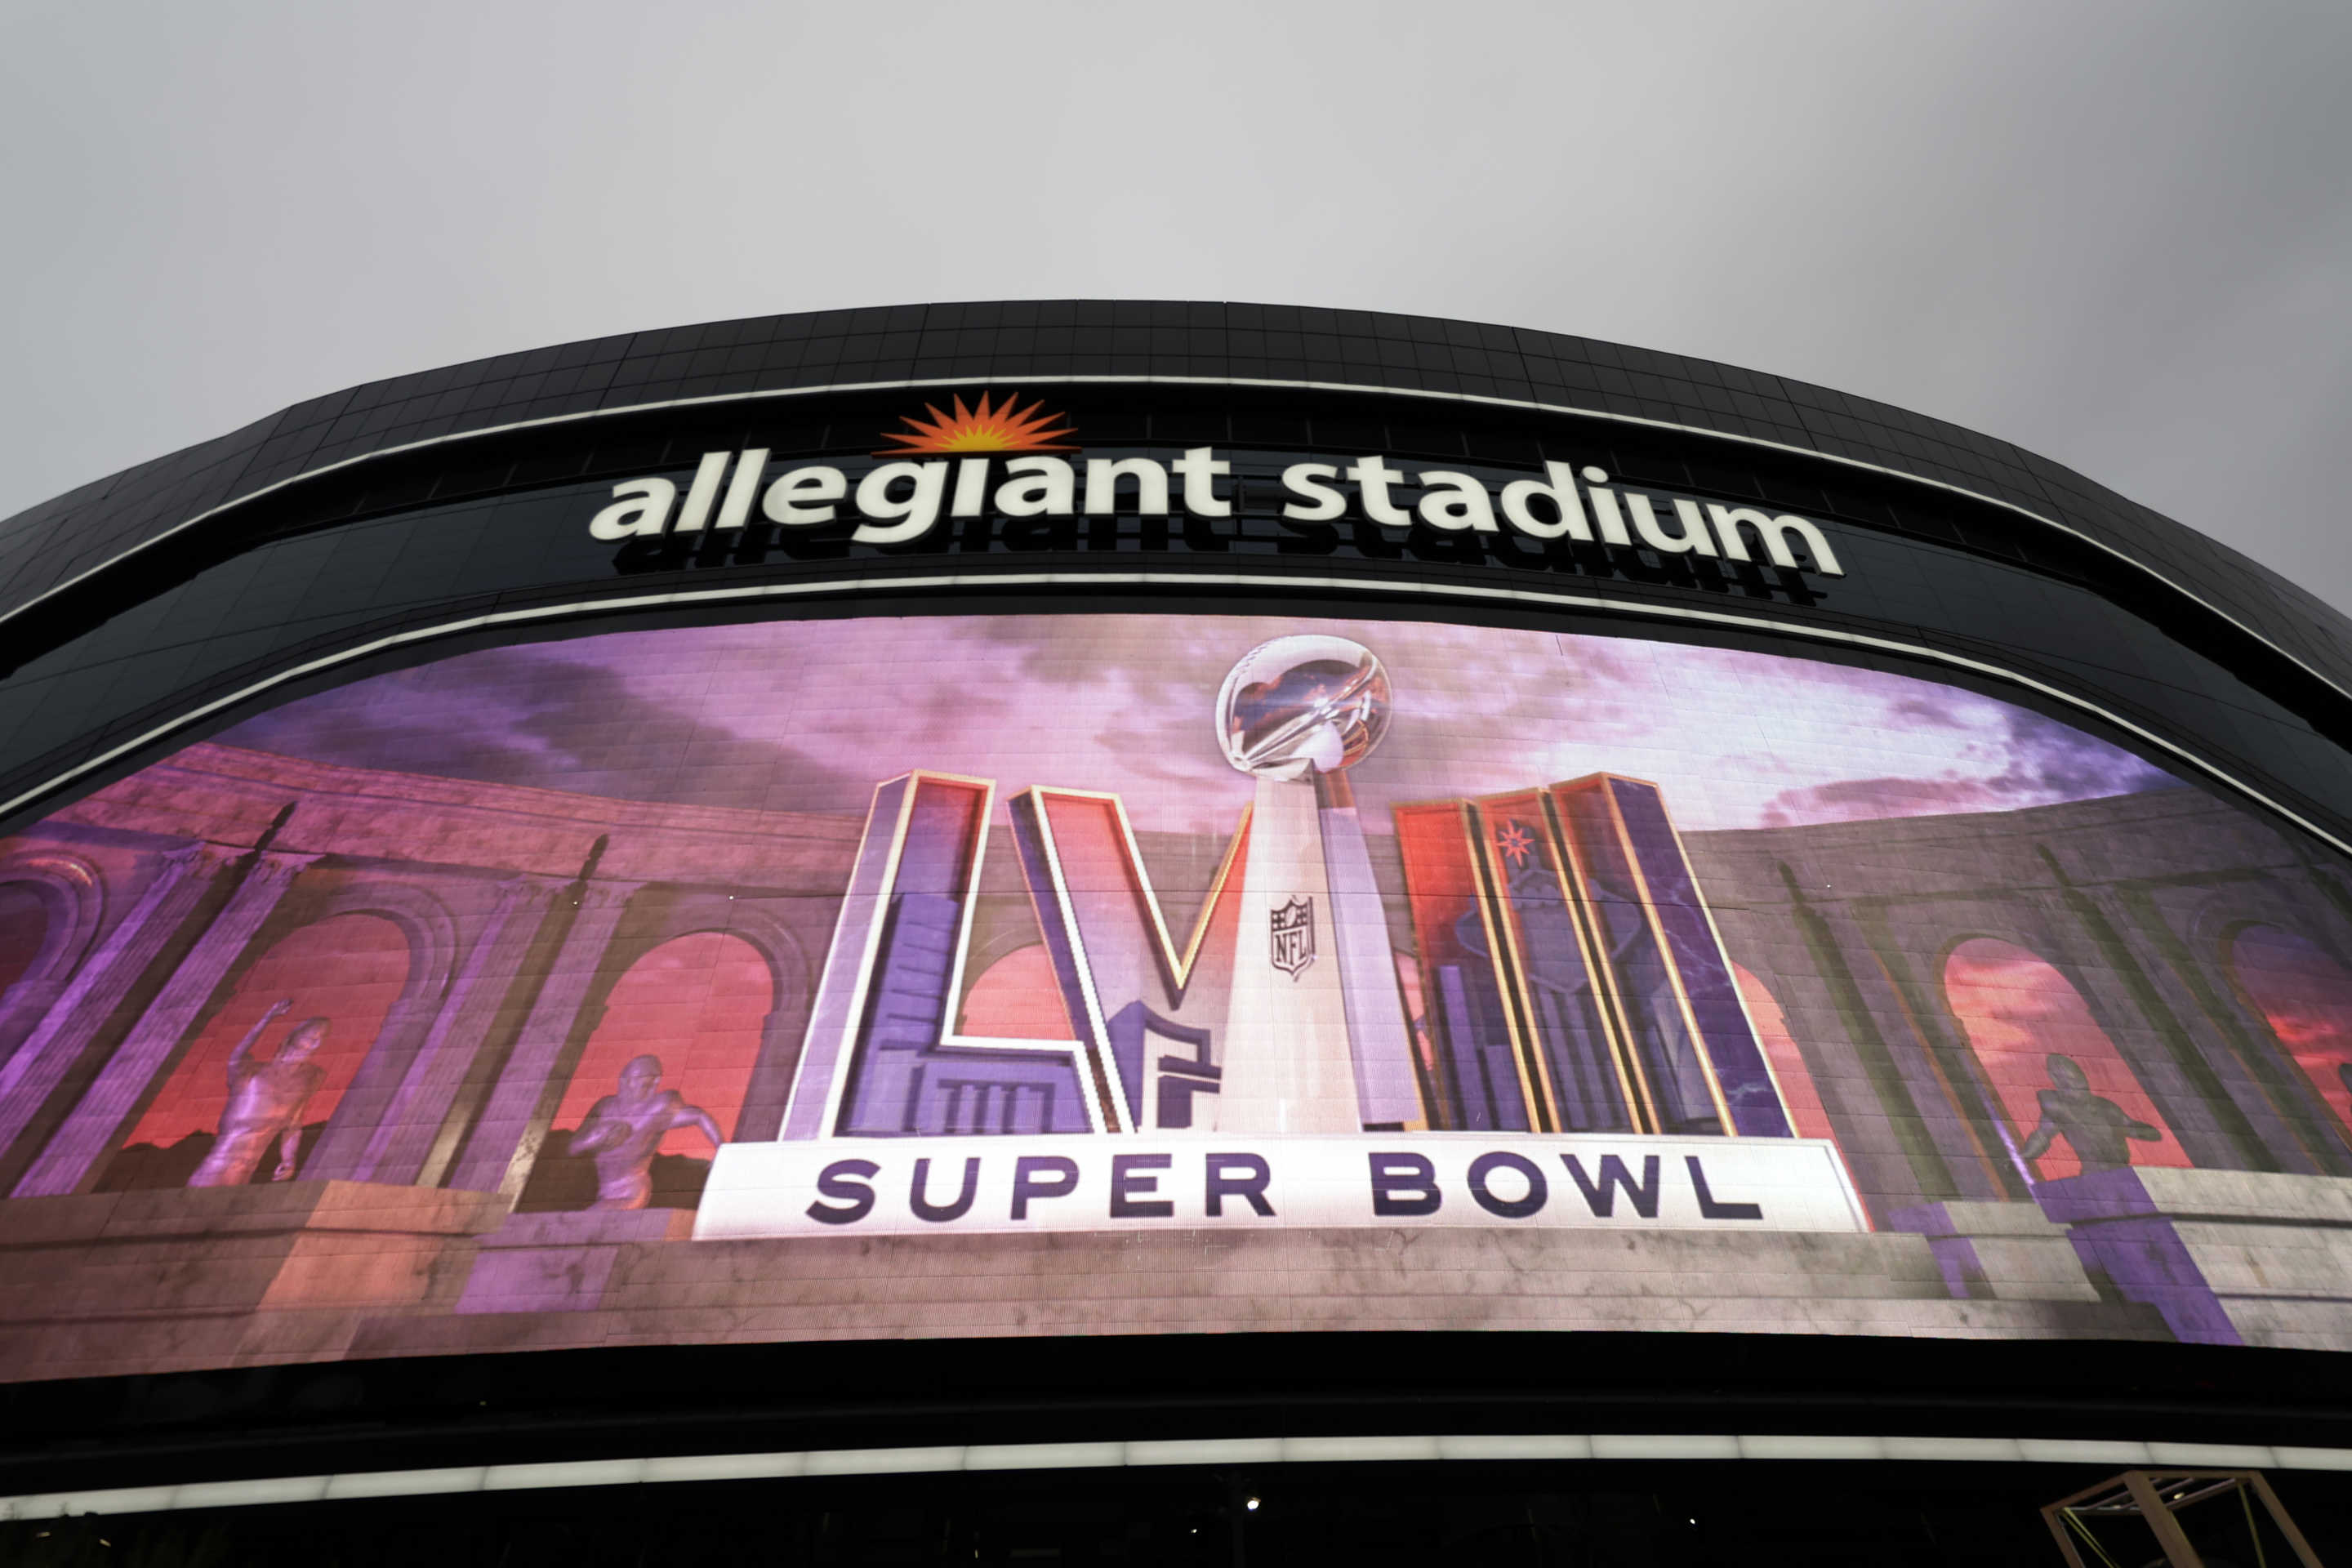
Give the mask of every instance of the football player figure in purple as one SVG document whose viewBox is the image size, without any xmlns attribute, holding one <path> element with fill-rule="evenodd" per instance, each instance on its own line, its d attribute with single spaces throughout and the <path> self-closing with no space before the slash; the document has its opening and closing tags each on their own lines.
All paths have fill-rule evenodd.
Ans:
<svg viewBox="0 0 2352 1568">
<path fill-rule="evenodd" d="M 2042 1120 L 2018 1152 L 2029 1163 L 2045 1154 L 2059 1135 L 2066 1138 L 2085 1174 L 2124 1168 L 2132 1163 L 2127 1141 L 2158 1142 L 2163 1135 L 2155 1126 L 2137 1121 L 2113 1101 L 2092 1092 L 2086 1073 L 2074 1058 L 2062 1053 L 2050 1053 L 2045 1059 L 2053 1086 L 2039 1092 Z"/>
<path fill-rule="evenodd" d="M 622 1070 L 615 1093 L 598 1100 L 570 1141 L 570 1153 L 593 1155 L 598 1178 L 598 1196 L 593 1210 L 633 1210 L 646 1207 L 651 1197 L 651 1163 L 664 1137 L 674 1129 L 698 1128 L 715 1148 L 723 1141 L 718 1123 L 705 1109 L 686 1103 L 677 1090 L 661 1089 L 662 1064 L 657 1057 L 645 1054 L 631 1060 Z"/>
<path fill-rule="evenodd" d="M 237 1185 L 248 1182 L 273 1142 L 279 1154 L 271 1180 L 283 1182 L 293 1177 L 299 1154 L 304 1109 L 323 1080 L 324 1069 L 310 1059 L 326 1040 L 331 1021 L 319 1016 L 297 1024 L 268 1060 L 255 1060 L 252 1050 L 268 1026 L 291 1008 L 290 997 L 276 1002 L 234 1048 L 228 1063 L 229 1096 L 212 1150 L 187 1181 L 190 1186 Z"/>
</svg>

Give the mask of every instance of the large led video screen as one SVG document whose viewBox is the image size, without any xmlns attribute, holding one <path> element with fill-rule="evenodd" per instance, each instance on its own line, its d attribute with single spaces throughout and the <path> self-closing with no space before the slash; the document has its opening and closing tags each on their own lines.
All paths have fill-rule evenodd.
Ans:
<svg viewBox="0 0 2352 1568">
<path fill-rule="evenodd" d="M 1303 617 L 1074 614 L 838 619 L 650 628 L 469 651 L 284 702 L 0 839 L 0 1378 L 48 1378 L 348 1357 L 672 1342 L 1308 1330 L 1685 1330 L 2169 1341 L 2352 1348 L 2352 897 L 2343 861 L 2223 793 L 2043 711 L 1913 673 L 1626 635 Z"/>
</svg>

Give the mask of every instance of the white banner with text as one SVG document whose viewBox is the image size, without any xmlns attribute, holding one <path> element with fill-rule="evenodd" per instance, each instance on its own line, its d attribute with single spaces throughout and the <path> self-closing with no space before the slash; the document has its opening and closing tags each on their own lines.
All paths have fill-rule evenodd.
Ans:
<svg viewBox="0 0 2352 1568">
<path fill-rule="evenodd" d="M 1231 1133 L 1178 1137 L 971 1136 L 733 1142 L 719 1149 L 694 1226 L 697 1240 L 855 1234 L 1003 1233 L 1235 1226 L 1660 1228 L 1859 1232 L 1870 1228 L 1841 1159 L 1826 1140 L 1381 1133 L 1269 1137 Z"/>
</svg>

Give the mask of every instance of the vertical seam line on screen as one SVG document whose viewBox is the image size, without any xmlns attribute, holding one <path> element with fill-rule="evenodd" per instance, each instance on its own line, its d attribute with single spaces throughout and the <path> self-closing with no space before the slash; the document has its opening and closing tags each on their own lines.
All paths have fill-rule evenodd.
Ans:
<svg viewBox="0 0 2352 1568">
<path fill-rule="evenodd" d="M 1 818 L 197 721 L 281 685 L 389 649 L 490 626 L 515 626 L 581 614 L 606 614 L 673 605 L 860 592 L 903 592 L 961 588 L 1218 585 L 1289 590 L 1330 589 L 1520 602 L 1564 609 L 1665 617 L 1834 642 L 1931 660 L 2021 686 L 2084 711 L 2179 759 L 2348 856 L 2352 846 L 2190 750 L 2074 693 L 1986 660 L 1872 635 L 1705 610 L 1501 586 L 1393 582 L 1390 580 L 1176 572 L 1067 572 L 947 574 L 757 584 L 604 598 L 484 614 L 399 632 L 298 664 L 189 710 L 0 804 Z"/>
<path fill-rule="evenodd" d="M 1756 437 L 1599 409 L 1423 388 L 1265 378 L 1098 374 L 939 377 L 782 388 L 665 400 L 557 415 L 446 434 L 358 455 L 292 475 L 207 509 L 69 578 L 0 616 L 0 625 L 195 525 L 294 484 L 352 466 L 464 440 L 609 417 L 764 399 L 1014 383 L 1035 385 L 1142 384 L 1229 386 L 1411 397 L 1590 418 L 1740 444 L 1879 474 L 1998 507 L 2090 545 L 2198 605 L 2344 697 L 2352 698 L 2346 687 L 2219 605 L 2168 576 L 2157 567 L 2074 526 L 2011 501 L 1947 481 L 1863 459 Z"/>
</svg>

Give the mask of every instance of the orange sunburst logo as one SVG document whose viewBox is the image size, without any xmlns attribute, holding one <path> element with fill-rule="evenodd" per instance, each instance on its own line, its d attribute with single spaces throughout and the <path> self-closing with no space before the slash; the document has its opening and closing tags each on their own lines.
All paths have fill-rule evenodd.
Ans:
<svg viewBox="0 0 2352 1568">
<path fill-rule="evenodd" d="M 928 404 L 929 421 L 908 416 L 900 421 L 909 428 L 902 432 L 886 432 L 883 438 L 899 444 L 872 454 L 886 458 L 919 454 L 970 454 L 1008 452 L 1052 452 L 1078 450 L 1076 446 L 1053 444 L 1076 435 L 1066 425 L 1064 416 L 1043 413 L 1042 400 L 1020 409 L 1017 397 L 1010 395 L 992 405 L 990 395 L 982 393 L 975 406 L 968 407 L 960 395 L 951 400 L 952 414 Z"/>
</svg>

